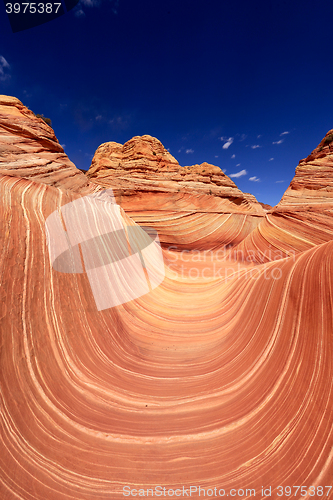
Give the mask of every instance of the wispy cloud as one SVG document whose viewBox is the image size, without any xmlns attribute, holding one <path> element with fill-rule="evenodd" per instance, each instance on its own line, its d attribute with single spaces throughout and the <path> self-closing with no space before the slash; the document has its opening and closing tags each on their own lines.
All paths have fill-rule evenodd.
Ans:
<svg viewBox="0 0 333 500">
<path fill-rule="evenodd" d="M 252 145 L 251 147 L 252 149 L 256 149 L 262 147 L 259 145 Z"/>
<path fill-rule="evenodd" d="M 10 79 L 10 74 L 8 73 L 10 68 L 10 66 L 6 59 L 1 55 L 0 56 L 0 81 L 5 81 Z"/>
<path fill-rule="evenodd" d="M 247 136 L 246 134 L 241 134 L 239 141 L 240 141 L 240 142 L 245 140 Z"/>
<path fill-rule="evenodd" d="M 230 157 L 233 159 L 234 159 L 236 155 L 234 154 Z"/>
<path fill-rule="evenodd" d="M 257 139 L 259 139 L 263 136 L 260 134 L 258 136 L 257 134 Z"/>
<path fill-rule="evenodd" d="M 239 172 L 232 174 L 229 175 L 230 178 L 238 178 L 242 176 L 247 175 L 247 171 L 244 169 Z"/>
<path fill-rule="evenodd" d="M 119 0 L 115 0 L 112 8 L 112 12 L 117 15 L 118 13 L 119 4 Z"/>
<path fill-rule="evenodd" d="M 278 181 L 275 182 L 277 183 L 283 183 L 286 181 L 282 180 L 278 180 Z"/>
<path fill-rule="evenodd" d="M 129 114 L 130 115 L 126 115 L 122 116 L 120 115 L 114 117 L 110 120 L 108 122 L 111 127 L 115 130 L 119 131 L 127 129 L 129 127 L 131 120 L 131 115 Z"/>
<path fill-rule="evenodd" d="M 215 158 L 218 158 L 218 155 L 215 155 Z"/>
<path fill-rule="evenodd" d="M 102 3 L 102 0 L 80 0 L 77 10 L 75 12 L 75 16 L 77 17 L 81 17 L 85 16 L 85 12 L 83 11 L 82 7 L 89 7 L 87 8 L 96 7 L 100 7 Z M 119 0 L 112 0 L 108 3 L 111 3 L 111 9 L 113 14 L 117 15 L 118 13 L 119 4 Z"/>
<path fill-rule="evenodd" d="M 192 149 L 186 149 L 185 153 L 186 151 L 186 154 L 188 154 L 194 153 L 194 150 Z"/>
<path fill-rule="evenodd" d="M 284 141 L 285 140 L 281 139 L 278 141 L 274 141 L 273 144 L 280 144 L 284 142 Z"/>
<path fill-rule="evenodd" d="M 281 133 L 280 136 L 286 135 L 290 133 L 289 131 L 285 131 Z"/>
<path fill-rule="evenodd" d="M 81 17 L 85 17 L 85 15 L 84 11 L 80 8 L 79 8 L 75 10 L 74 13 L 75 17 L 79 18 Z"/>
<path fill-rule="evenodd" d="M 229 137 L 227 140 L 225 137 L 221 137 L 221 141 L 227 141 L 222 145 L 223 149 L 228 149 L 232 143 L 233 143 L 234 139 L 233 137 Z"/>
<path fill-rule="evenodd" d="M 112 8 L 112 12 L 116 15 L 118 14 L 119 2 L 119 0 L 115 0 Z"/>
<path fill-rule="evenodd" d="M 275 159 L 273 157 L 268 160 L 269 161 L 273 161 Z"/>
<path fill-rule="evenodd" d="M 102 115 L 97 115 L 95 118 L 96 121 L 100 121 L 102 119 Z"/>
<path fill-rule="evenodd" d="M 240 163 L 235 166 L 238 167 L 242 164 Z"/>
<path fill-rule="evenodd" d="M 80 4 L 85 6 L 86 7 L 99 7 L 101 5 L 101 1 L 99 0 L 81 0 L 80 3 Z"/>
<path fill-rule="evenodd" d="M 260 178 L 255 177 L 257 176 L 253 176 L 249 178 L 250 181 L 259 182 L 260 182 Z"/>
</svg>

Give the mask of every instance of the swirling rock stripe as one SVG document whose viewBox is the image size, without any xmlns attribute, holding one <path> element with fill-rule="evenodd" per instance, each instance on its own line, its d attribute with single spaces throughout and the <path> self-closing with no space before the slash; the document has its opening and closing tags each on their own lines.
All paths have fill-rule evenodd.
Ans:
<svg viewBox="0 0 333 500">
<path fill-rule="evenodd" d="M 161 242 L 165 247 L 169 247 L 181 249 L 194 249 L 198 250 L 213 249 L 229 245 L 235 245 L 240 242 L 257 227 L 262 218 L 243 214 L 200 213 L 177 212 L 147 213 L 139 213 L 130 211 L 126 213 L 138 224 L 150 226 L 157 230 Z"/>
<path fill-rule="evenodd" d="M 129 303 L 100 312 L 96 310 L 87 278 L 84 274 L 61 274 L 51 269 L 46 246 L 43 222 L 50 213 L 72 199 L 55 188 L 3 175 L 1 179 L 1 337 L 1 499 L 97 500 L 123 498 L 123 485 L 144 489 L 158 485 L 174 488 L 196 484 L 204 488 L 256 488 L 258 497 L 262 486 L 271 486 L 274 496 L 278 485 L 332 485 L 333 410 L 332 401 L 333 377 L 333 304 L 332 241 L 315 246 L 297 256 L 252 267 L 243 264 L 230 279 L 193 280 L 175 276 L 167 266 L 164 283 L 148 295 Z"/>
<path fill-rule="evenodd" d="M 250 259 L 253 254 L 255 256 L 254 260 L 259 263 L 295 255 L 321 244 L 332 240 L 333 236 L 333 205 L 325 208 L 314 210 L 288 212 L 283 210 L 267 214 L 265 219 L 261 220 L 257 227 L 238 244 L 231 252 L 237 254 L 238 251 L 245 259 Z"/>
</svg>

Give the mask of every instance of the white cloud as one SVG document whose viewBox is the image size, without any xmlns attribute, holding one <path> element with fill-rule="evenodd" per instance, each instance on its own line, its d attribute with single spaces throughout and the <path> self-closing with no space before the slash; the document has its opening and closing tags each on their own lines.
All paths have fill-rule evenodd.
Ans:
<svg viewBox="0 0 333 500">
<path fill-rule="evenodd" d="M 235 158 L 235 154 L 234 153 L 231 157 L 233 160 Z"/>
<path fill-rule="evenodd" d="M 237 167 L 241 165 L 242 164 L 240 163 L 235 166 Z"/>
<path fill-rule="evenodd" d="M 251 148 L 254 149 L 262 147 L 259 145 L 252 145 Z"/>
<path fill-rule="evenodd" d="M 237 173 L 231 174 L 228 176 L 231 178 L 238 178 L 242 176 L 247 175 L 247 171 L 244 169 Z"/>
<path fill-rule="evenodd" d="M 246 134 L 241 134 L 240 142 L 245 140 L 247 136 Z"/>
<path fill-rule="evenodd" d="M 276 183 L 283 183 L 286 181 L 282 180 L 278 180 L 280 181 L 276 181 Z"/>
<path fill-rule="evenodd" d="M 251 177 L 248 179 L 251 181 L 257 182 L 260 182 L 260 178 L 258 178 L 255 176 Z"/>
<path fill-rule="evenodd" d="M 102 116 L 100 115 L 98 115 L 94 118 L 98 121 L 102 119 Z"/>
<path fill-rule="evenodd" d="M 215 158 L 218 158 L 218 155 L 215 155 Z"/>
<path fill-rule="evenodd" d="M 0 65 L 4 68 L 9 68 L 10 66 L 9 64 L 6 60 L 1 54 L 0 56 Z"/>
<path fill-rule="evenodd" d="M 186 154 L 188 154 L 194 153 L 194 150 L 192 149 L 186 149 L 185 153 L 186 151 Z"/>
<path fill-rule="evenodd" d="M 261 134 L 259 135 L 257 135 L 257 139 L 259 139 L 263 136 Z"/>
<path fill-rule="evenodd" d="M 278 141 L 274 141 L 273 144 L 279 144 L 283 143 L 283 141 L 285 140 L 281 139 Z"/>
<path fill-rule="evenodd" d="M 227 169 L 221 169 L 223 173 L 226 173 Z"/>
<path fill-rule="evenodd" d="M 66 146 L 66 144 L 61 144 L 61 146 L 64 150 Z"/>
<path fill-rule="evenodd" d="M 233 143 L 234 139 L 233 137 L 229 137 L 225 143 L 222 147 L 224 148 L 222 149 L 228 149 L 232 143 Z M 225 137 L 221 137 L 222 142 L 224 140 L 225 142 L 226 138 Z"/>
<path fill-rule="evenodd" d="M 290 133 L 288 132 L 290 131 L 284 131 L 286 132 L 283 132 L 279 135 L 282 136 Z"/>
<path fill-rule="evenodd" d="M 0 81 L 5 81 L 9 79 L 10 79 L 10 75 L 6 72 L 9 71 L 10 66 L 6 59 L 1 55 L 0 56 Z"/>
<path fill-rule="evenodd" d="M 275 159 L 273 157 L 269 159 L 269 161 L 273 161 Z"/>
</svg>

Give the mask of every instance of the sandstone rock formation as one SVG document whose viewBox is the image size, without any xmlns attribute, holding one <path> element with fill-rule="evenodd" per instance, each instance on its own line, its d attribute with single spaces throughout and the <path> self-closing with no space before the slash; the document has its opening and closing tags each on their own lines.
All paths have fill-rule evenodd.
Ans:
<svg viewBox="0 0 333 500">
<path fill-rule="evenodd" d="M 325 136 L 319 144 L 308 157 L 300 161 L 296 169 L 295 175 L 278 206 L 279 211 L 286 210 L 311 210 L 315 208 L 323 208 L 323 205 L 331 204 L 333 199 L 333 128 Z"/>
<path fill-rule="evenodd" d="M 330 221 L 330 191 L 322 191 L 323 208 L 313 202 L 303 182 L 309 205 L 294 202 L 293 191 L 304 176 L 291 185 L 283 200 L 254 231 L 255 238 L 245 237 L 246 248 L 256 245 L 259 252 L 273 242 L 289 258 L 267 258 L 265 263 L 224 260 L 223 252 L 163 250 L 166 277 L 157 288 L 136 299 L 108 309 L 98 311 L 86 272 L 79 273 L 59 272 L 52 267 L 48 249 L 45 222 L 50 215 L 84 194 L 76 192 L 70 165 L 58 188 L 57 171 L 46 177 L 43 163 L 40 174 L 27 154 L 27 176 L 23 167 L 0 174 L 0 225 L 1 245 L 0 270 L 0 330 L 1 362 L 0 387 L 0 498 L 6 500 L 114 500 L 129 497 L 175 496 L 195 498 L 250 497 L 270 498 L 287 497 L 290 486 L 294 499 L 295 486 L 303 485 L 308 495 L 332 500 L 333 446 L 333 276 L 332 272 L 333 236 L 318 221 Z M 95 231 L 99 221 L 79 219 L 77 232 Z M 37 133 L 29 144 L 35 160 L 41 147 L 41 159 L 46 153 Z M 323 148 L 326 173 L 323 182 L 329 186 L 331 151 Z M 301 166 L 319 177 L 315 157 Z M 7 113 L 7 129 L 14 131 L 7 145 L 15 143 L 19 122 L 14 130 Z M 188 241 L 187 218 L 180 218 L 179 225 Z M 136 225 L 124 212 L 120 211 L 125 223 Z M 310 244 L 303 250 L 305 234 Z M 34 168 L 35 175 L 31 178 L 28 173 Z M 88 193 L 97 187 L 88 185 Z"/>
<path fill-rule="evenodd" d="M 173 195 L 180 193 L 200 196 L 205 195 L 212 196 L 217 199 L 212 200 L 206 199 L 207 206 L 195 200 L 191 203 L 196 207 L 209 212 L 224 212 L 228 209 L 228 213 L 233 212 L 239 213 L 243 212 L 259 215 L 264 215 L 257 201 L 253 195 L 242 193 L 231 179 L 224 174 L 220 168 L 206 163 L 196 165 L 181 167 L 175 158 L 167 151 L 159 140 L 148 135 L 134 137 L 123 145 L 113 142 L 103 144 L 97 149 L 87 176 L 105 187 L 112 187 L 120 203 L 128 209 L 136 204 L 138 198 L 142 211 L 156 208 L 163 210 L 166 204 L 174 202 L 172 206 L 180 211 L 188 208 L 181 198 Z"/>
<path fill-rule="evenodd" d="M 330 130 L 320 143 L 308 157 L 300 161 L 296 169 L 295 175 L 279 204 L 269 211 L 256 229 L 235 248 L 235 252 L 241 252 L 246 259 L 251 252 L 255 252 L 259 261 L 265 262 L 271 259 L 270 255 L 280 255 L 287 256 L 294 255 L 331 240 L 333 229 L 333 130 Z"/>
<path fill-rule="evenodd" d="M 55 136 L 53 129 L 45 123 L 42 118 L 38 118 L 16 98 L 0 95 L 0 173 L 30 178 L 37 182 L 73 190 L 80 191 L 88 185 L 87 179 L 68 158 Z"/>
<path fill-rule="evenodd" d="M 242 193 L 231 179 L 224 174 L 220 168 L 206 163 L 182 167 L 156 138 L 147 135 L 134 137 L 123 145 L 113 142 L 103 144 L 97 149 L 87 174 L 88 178 L 105 188 L 112 187 L 118 202 L 129 216 L 139 224 L 150 225 L 158 231 L 162 243 L 184 248 L 208 249 L 226 245 L 233 245 L 240 241 L 256 227 L 265 213 L 253 195 Z"/>
</svg>

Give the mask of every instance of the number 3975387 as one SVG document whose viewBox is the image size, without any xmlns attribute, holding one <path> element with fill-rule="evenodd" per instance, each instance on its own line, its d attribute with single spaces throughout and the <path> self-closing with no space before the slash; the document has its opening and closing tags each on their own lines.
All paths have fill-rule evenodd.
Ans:
<svg viewBox="0 0 333 500">
<path fill-rule="evenodd" d="M 45 13 L 50 14 L 52 13 L 57 14 L 58 10 L 62 3 L 6 3 L 6 13 L 9 14 L 15 13 L 16 14 L 20 14 L 18 13 L 24 14 L 28 13 L 33 14 L 41 14 Z"/>
</svg>

